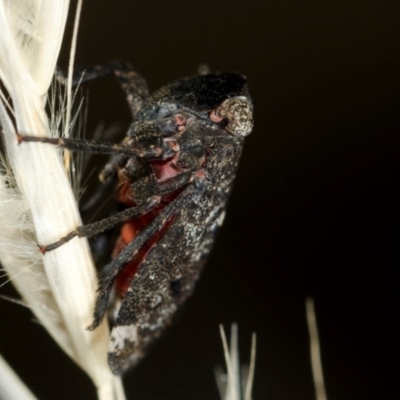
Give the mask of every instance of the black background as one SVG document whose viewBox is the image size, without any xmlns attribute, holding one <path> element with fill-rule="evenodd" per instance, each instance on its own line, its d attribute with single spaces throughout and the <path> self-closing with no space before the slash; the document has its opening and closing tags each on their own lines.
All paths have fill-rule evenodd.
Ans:
<svg viewBox="0 0 400 400">
<path fill-rule="evenodd" d="M 400 136 L 400 5 L 398 1 L 341 0 L 195 1 L 107 1 L 85 0 L 79 34 L 76 65 L 99 63 L 113 59 L 128 59 L 147 79 L 152 91 L 177 78 L 194 74 L 199 64 L 207 62 L 214 71 L 236 70 L 247 75 L 254 100 L 256 129 L 248 138 L 224 225 L 195 294 L 188 303 L 176 324 L 136 370 L 126 374 L 125 385 L 128 399 L 218 399 L 212 368 L 224 362 L 217 325 L 238 322 L 243 362 L 248 362 L 251 332 L 258 332 L 258 344 L 254 400 L 309 400 L 314 398 L 304 304 L 306 296 L 314 296 L 322 346 L 322 357 L 329 400 L 383 400 L 399 398 L 396 351 L 399 335 L 395 327 L 398 311 L 400 244 L 400 222 L 398 189 Z M 89 381 L 30 318 L 28 311 L 3 301 L 0 310 L 0 351 L 40 399 L 95 399 L 94 391 Z M 88 132 L 92 132 L 101 120 L 110 126 L 117 121 L 124 131 L 129 125 L 129 113 L 117 84 L 111 79 L 90 85 Z M 69 38 L 64 45 L 59 65 L 67 67 Z M 67 37 L 71 36 L 71 17 Z"/>
</svg>

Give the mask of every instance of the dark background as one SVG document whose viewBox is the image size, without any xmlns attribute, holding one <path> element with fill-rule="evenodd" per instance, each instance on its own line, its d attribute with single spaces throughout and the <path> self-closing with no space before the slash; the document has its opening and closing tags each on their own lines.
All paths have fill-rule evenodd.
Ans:
<svg viewBox="0 0 400 400">
<path fill-rule="evenodd" d="M 399 398 L 397 350 L 399 334 L 395 327 L 398 311 L 400 244 L 400 223 L 398 190 L 400 135 L 400 6 L 398 1 L 339 0 L 197 1 L 108 1 L 85 0 L 79 34 L 76 64 L 98 63 L 121 58 L 131 61 L 147 79 L 152 91 L 177 78 L 194 74 L 199 64 L 207 62 L 214 71 L 236 70 L 247 75 L 254 100 L 256 128 L 247 141 L 224 225 L 195 294 L 187 304 L 177 323 L 137 369 L 127 374 L 125 383 L 128 399 L 218 399 L 212 368 L 224 362 L 217 325 L 238 322 L 242 360 L 248 362 L 251 332 L 257 332 L 258 342 L 254 400 L 310 400 L 314 398 L 304 304 L 306 296 L 314 296 L 320 333 L 323 363 L 329 400 L 383 400 Z M 48 338 L 40 326 L 30 322 L 29 312 L 2 302 L 0 310 L 0 350 L 40 399 L 94 399 L 94 392 L 89 381 Z M 111 79 L 90 85 L 88 132 L 92 132 L 101 120 L 109 126 L 118 121 L 124 131 L 129 125 L 129 113 L 117 84 Z M 67 66 L 69 39 L 59 61 L 62 68 Z"/>
</svg>

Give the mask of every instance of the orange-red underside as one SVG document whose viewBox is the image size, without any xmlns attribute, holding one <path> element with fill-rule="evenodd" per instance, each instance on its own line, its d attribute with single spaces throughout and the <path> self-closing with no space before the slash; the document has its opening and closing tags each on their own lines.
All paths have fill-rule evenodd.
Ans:
<svg viewBox="0 0 400 400">
<path fill-rule="evenodd" d="M 153 221 L 156 216 L 171 202 L 178 196 L 181 190 L 163 197 L 160 205 L 144 215 L 137 217 L 123 224 L 121 228 L 121 232 L 113 251 L 112 257 L 117 256 L 131 241 L 135 239 L 140 232 Z M 144 260 L 149 252 L 166 232 L 174 220 L 175 216 L 165 222 L 161 229 L 146 242 L 139 251 L 125 267 L 118 276 L 116 280 L 116 289 L 118 294 L 122 297 L 124 297 L 140 265 Z M 174 164 L 175 159 L 150 162 L 157 180 L 161 182 L 178 174 L 180 171 Z M 118 200 L 130 207 L 135 206 L 134 195 L 131 191 L 130 183 L 127 181 L 121 185 L 118 191 Z"/>
</svg>

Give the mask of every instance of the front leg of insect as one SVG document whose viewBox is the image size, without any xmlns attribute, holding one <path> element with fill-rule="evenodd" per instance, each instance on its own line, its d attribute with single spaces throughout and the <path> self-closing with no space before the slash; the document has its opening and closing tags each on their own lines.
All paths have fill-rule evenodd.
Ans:
<svg viewBox="0 0 400 400">
<path fill-rule="evenodd" d="M 132 88 L 124 87 L 134 118 L 126 139 L 120 145 L 74 140 L 38 138 L 19 135 L 19 142 L 36 141 L 45 142 L 77 150 L 111 153 L 112 157 L 102 173 L 103 180 L 118 179 L 117 199 L 127 207 L 123 212 L 99 222 L 78 228 L 57 242 L 43 247 L 44 252 L 54 249 L 76 236 L 92 236 L 122 223 L 120 236 L 115 245 L 112 262 L 106 266 L 101 275 L 99 293 L 90 330 L 96 328 L 104 316 L 109 304 L 110 293 L 114 290 L 119 301 L 110 341 L 108 357 L 110 367 L 115 374 L 121 374 L 134 365 L 143 357 L 149 347 L 171 322 L 176 311 L 192 292 L 214 240 L 215 235 L 222 222 L 225 208 L 240 156 L 244 139 L 253 129 L 252 104 L 245 77 L 235 73 L 216 73 L 182 79 L 164 87 L 147 98 L 133 93 L 138 81 L 143 89 L 143 83 L 135 72 Z M 132 109 L 132 96 L 138 100 Z"/>
</svg>

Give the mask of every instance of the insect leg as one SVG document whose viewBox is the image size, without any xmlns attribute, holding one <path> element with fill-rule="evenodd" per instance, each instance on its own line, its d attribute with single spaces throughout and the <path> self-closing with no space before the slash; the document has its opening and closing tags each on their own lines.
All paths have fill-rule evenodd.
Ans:
<svg viewBox="0 0 400 400">
<path fill-rule="evenodd" d="M 162 229 L 166 222 L 178 214 L 181 209 L 187 207 L 190 202 L 201 194 L 203 191 L 194 184 L 188 188 L 182 193 L 171 203 L 133 240 L 105 267 L 100 280 L 99 295 L 97 299 L 94 314 L 94 319 L 92 324 L 88 329 L 93 330 L 99 325 L 103 318 L 107 308 L 112 287 L 117 276 L 128 262 L 135 256 L 146 242 L 158 232 Z"/>
<path fill-rule="evenodd" d="M 158 147 L 150 148 L 147 149 L 143 147 L 139 148 L 129 147 L 123 144 L 117 144 L 80 139 L 56 138 L 40 137 L 17 134 L 17 139 L 19 144 L 23 142 L 34 142 L 47 143 L 72 150 L 81 151 L 85 151 L 94 153 L 109 154 L 113 154 L 117 153 L 144 158 L 158 157 L 162 153 L 162 149 Z"/>
<path fill-rule="evenodd" d="M 149 95 L 147 84 L 143 77 L 138 73 L 135 70 L 130 63 L 122 60 L 114 60 L 102 65 L 83 66 L 75 70 L 73 74 L 73 86 L 96 79 L 114 74 L 125 93 L 130 110 L 133 116 L 138 112 Z M 56 76 L 58 81 L 63 84 L 67 84 L 67 78 L 61 69 L 57 69 Z"/>
<path fill-rule="evenodd" d="M 59 240 L 46 246 L 39 246 L 41 252 L 44 254 L 48 251 L 54 250 L 69 241 L 75 237 L 92 237 L 111 229 L 116 226 L 133 218 L 144 214 L 148 212 L 156 206 L 160 202 L 161 196 L 152 196 L 145 205 L 129 208 L 114 215 L 94 223 L 80 226 Z"/>
<path fill-rule="evenodd" d="M 163 195 L 175 192 L 181 188 L 189 183 L 193 182 L 196 177 L 196 172 L 192 171 L 187 171 L 189 172 L 184 172 L 177 175 L 163 182 L 158 184 L 159 194 Z"/>
</svg>

